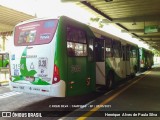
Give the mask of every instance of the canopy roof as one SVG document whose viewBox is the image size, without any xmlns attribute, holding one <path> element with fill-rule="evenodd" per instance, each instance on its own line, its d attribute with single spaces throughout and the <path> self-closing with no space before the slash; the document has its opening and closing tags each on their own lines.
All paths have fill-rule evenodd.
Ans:
<svg viewBox="0 0 160 120">
<path fill-rule="evenodd" d="M 127 32 L 131 34 L 132 34 L 132 36 L 136 37 L 149 44 L 154 48 L 160 50 L 160 9 L 159 4 L 160 6 L 160 0 L 78 0 L 77 5 L 78 5 L 87 10 L 95 14 L 98 18 L 102 18 L 104 23 L 114 23 L 119 26 L 121 27 L 123 32 Z M 61 0 L 65 2 L 68 1 L 76 1 L 74 0 Z"/>
<path fill-rule="evenodd" d="M 28 15 L 28 14 L 17 11 L 6 7 L 0 5 L 0 36 L 3 35 L 10 35 L 12 32 L 15 25 L 20 22 L 30 19 L 35 18 L 35 16 Z"/>
</svg>

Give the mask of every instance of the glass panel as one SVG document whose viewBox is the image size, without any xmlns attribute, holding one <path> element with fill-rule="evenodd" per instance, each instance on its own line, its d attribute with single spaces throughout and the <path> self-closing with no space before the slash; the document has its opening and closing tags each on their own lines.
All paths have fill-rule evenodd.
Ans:
<svg viewBox="0 0 160 120">
<path fill-rule="evenodd" d="M 126 49 L 126 60 L 129 60 L 130 58 L 130 48 L 127 44 Z"/>
<path fill-rule="evenodd" d="M 124 62 L 126 59 L 126 50 L 125 46 L 122 46 L 122 56 Z"/>
<path fill-rule="evenodd" d="M 67 27 L 67 41 L 70 41 L 80 43 L 86 43 L 86 36 L 84 31 L 71 27 Z"/>
<path fill-rule="evenodd" d="M 117 41 L 114 41 L 113 44 L 113 53 L 114 57 L 121 57 L 121 43 Z"/>
<path fill-rule="evenodd" d="M 106 52 L 106 57 L 112 57 L 112 40 L 108 38 L 105 40 Z"/>
<path fill-rule="evenodd" d="M 71 27 L 67 27 L 67 42 L 68 40 L 67 45 L 67 49 L 69 57 L 70 56 L 87 56 L 87 44 L 83 44 L 86 43 L 86 37 L 85 32 L 76 28 Z"/>
<path fill-rule="evenodd" d="M 9 54 L 5 53 L 7 54 L 4 54 L 4 59 L 9 59 Z"/>
<path fill-rule="evenodd" d="M 75 43 L 71 42 L 67 42 L 67 47 L 68 55 L 71 56 L 87 56 L 87 45 L 85 44 Z"/>
<path fill-rule="evenodd" d="M 100 39 L 97 39 L 95 43 L 95 57 L 97 62 L 101 62 L 104 61 L 104 40 Z"/>
<path fill-rule="evenodd" d="M 86 43 L 86 37 L 84 32 L 79 30 L 78 32 L 79 40 L 80 43 Z"/>
<path fill-rule="evenodd" d="M 135 58 L 137 57 L 137 51 L 135 47 L 132 47 L 132 57 Z"/>
</svg>

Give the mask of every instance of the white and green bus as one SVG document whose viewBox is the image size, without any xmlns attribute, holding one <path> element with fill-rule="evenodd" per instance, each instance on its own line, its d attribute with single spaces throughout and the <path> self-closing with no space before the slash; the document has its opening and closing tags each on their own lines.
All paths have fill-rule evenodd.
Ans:
<svg viewBox="0 0 160 120">
<path fill-rule="evenodd" d="M 15 26 L 14 35 L 14 39 L 12 49 L 10 55 L 11 79 L 10 85 L 13 90 L 39 94 L 51 96 L 60 97 L 70 96 L 83 94 L 95 91 L 97 83 L 105 86 L 109 89 L 113 87 L 118 81 L 125 79 L 129 76 L 136 74 L 137 64 L 137 46 L 121 39 L 94 28 L 88 26 L 64 16 L 62 16 L 57 19 L 35 19 L 26 21 L 19 24 Z"/>
<path fill-rule="evenodd" d="M 154 64 L 153 61 L 154 53 L 153 55 L 152 51 L 150 51 L 144 48 L 139 48 L 139 52 L 140 60 L 139 59 L 140 65 L 140 71 L 142 71 L 142 72 L 146 70 L 151 69 L 153 64 Z"/>
</svg>

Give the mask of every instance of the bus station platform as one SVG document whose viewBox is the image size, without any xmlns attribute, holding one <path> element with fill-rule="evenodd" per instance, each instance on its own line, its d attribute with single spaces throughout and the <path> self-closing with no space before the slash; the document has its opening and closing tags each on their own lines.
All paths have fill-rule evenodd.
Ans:
<svg viewBox="0 0 160 120">
<path fill-rule="evenodd" d="M 75 119 L 80 120 L 91 120 L 95 119 L 108 120 L 160 120 L 160 65 L 156 65 L 150 70 L 145 72 L 138 76 L 137 76 L 131 80 L 130 80 L 111 91 L 88 103 L 88 104 L 80 106 L 81 107 L 77 109 L 73 112 L 62 118 L 60 119 L 67 120 Z"/>
</svg>

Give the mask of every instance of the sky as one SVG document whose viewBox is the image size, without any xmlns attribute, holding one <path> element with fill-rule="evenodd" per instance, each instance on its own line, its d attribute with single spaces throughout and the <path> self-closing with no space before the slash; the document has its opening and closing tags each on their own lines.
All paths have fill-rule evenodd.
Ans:
<svg viewBox="0 0 160 120">
<path fill-rule="evenodd" d="M 35 16 L 35 15 L 40 18 L 47 17 L 57 17 L 63 15 L 73 18 L 81 22 L 85 23 L 89 23 L 91 17 L 97 17 L 92 14 L 88 12 L 71 2 L 67 2 L 63 3 L 59 0 L 0 0 L 0 5 L 6 6 L 6 7 L 14 9 L 31 15 Z M 109 33 L 117 36 L 117 35 L 121 38 L 122 38 L 131 42 L 137 43 L 139 46 L 140 47 L 148 48 L 150 47 L 137 39 L 132 37 L 130 34 L 126 33 L 122 33 L 121 30 L 110 24 L 107 25 L 106 25 L 100 30 L 103 30 Z M 97 28 L 98 26 L 97 24 L 93 23 L 91 25 Z"/>
<path fill-rule="evenodd" d="M 10 8 L 26 13 L 34 16 L 36 13 L 36 16 L 40 18 L 45 17 L 56 17 L 62 15 L 66 15 L 70 17 L 74 17 L 74 18 L 79 20 L 83 22 L 89 19 L 87 18 L 89 17 L 93 17 L 93 15 L 88 12 L 87 12 L 81 8 L 75 5 L 74 3 L 68 2 L 63 3 L 59 0 L 0 0 L 0 5 L 3 5 Z"/>
</svg>

